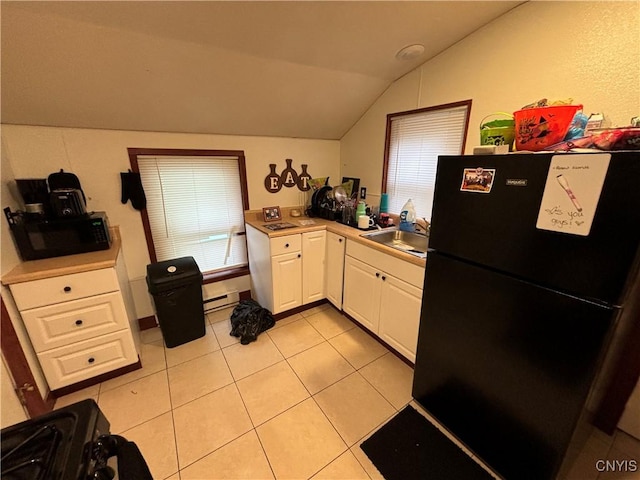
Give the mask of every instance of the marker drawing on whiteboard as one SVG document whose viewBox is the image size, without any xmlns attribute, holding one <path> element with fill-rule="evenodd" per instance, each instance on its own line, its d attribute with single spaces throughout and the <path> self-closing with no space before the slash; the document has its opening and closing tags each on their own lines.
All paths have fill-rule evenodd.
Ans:
<svg viewBox="0 0 640 480">
<path fill-rule="evenodd" d="M 561 174 L 556 176 L 556 178 L 561 187 L 563 188 L 569 197 L 579 213 L 582 211 L 582 208 L 574 194 L 571 189 L 568 182 L 564 176 Z"/>
</svg>

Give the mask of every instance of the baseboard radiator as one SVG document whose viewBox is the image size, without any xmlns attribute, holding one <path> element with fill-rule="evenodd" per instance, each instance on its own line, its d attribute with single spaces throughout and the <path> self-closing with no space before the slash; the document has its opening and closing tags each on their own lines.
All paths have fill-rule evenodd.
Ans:
<svg viewBox="0 0 640 480">
<path fill-rule="evenodd" d="M 205 313 L 216 311 L 225 308 L 235 305 L 239 303 L 239 294 L 236 290 L 232 292 L 226 292 L 228 293 L 203 298 L 203 304 Z"/>
</svg>

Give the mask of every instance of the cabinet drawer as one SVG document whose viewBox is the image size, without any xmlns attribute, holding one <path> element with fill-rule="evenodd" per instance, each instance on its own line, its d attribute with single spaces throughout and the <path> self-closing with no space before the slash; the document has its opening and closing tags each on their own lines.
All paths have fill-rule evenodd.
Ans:
<svg viewBox="0 0 640 480">
<path fill-rule="evenodd" d="M 295 235 L 289 235 L 281 237 L 271 238 L 270 241 L 270 247 L 271 255 L 273 256 L 292 252 L 296 252 L 301 250 L 301 237 L 300 233 Z"/>
<path fill-rule="evenodd" d="M 348 240 L 346 248 L 346 255 L 353 257 L 372 266 L 396 277 L 418 288 L 423 289 L 425 268 L 399 259 L 391 255 L 387 254 L 366 246 L 354 241 Z"/>
<path fill-rule="evenodd" d="M 118 280 L 114 269 L 108 268 L 106 269 L 96 270 L 60 276 L 20 283 L 10 285 L 11 291 L 19 310 L 23 311 L 28 309 L 67 301 L 119 290 Z"/>
<path fill-rule="evenodd" d="M 130 331 L 125 330 L 55 349 L 49 350 L 38 355 L 42 367 L 51 390 L 67 386 L 134 363 L 138 360 L 136 349 Z"/>
<path fill-rule="evenodd" d="M 96 296 L 23 311 L 21 314 L 36 352 L 41 352 L 119 330 L 128 327 L 128 321 L 124 305 L 119 292 L 114 292 Z"/>
</svg>

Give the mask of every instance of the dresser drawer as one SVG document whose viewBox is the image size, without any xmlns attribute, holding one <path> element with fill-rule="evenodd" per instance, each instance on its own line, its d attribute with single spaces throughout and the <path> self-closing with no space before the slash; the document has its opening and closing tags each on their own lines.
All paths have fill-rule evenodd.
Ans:
<svg viewBox="0 0 640 480">
<path fill-rule="evenodd" d="M 133 339 L 129 330 L 124 330 L 81 342 L 40 353 L 38 357 L 50 388 L 53 390 L 76 383 L 119 368 L 135 363 L 138 359 Z"/>
<path fill-rule="evenodd" d="M 23 311 L 21 315 L 25 324 L 35 351 L 39 353 L 44 351 L 120 330 L 129 326 L 123 301 L 119 292 L 110 293 Z"/>
<path fill-rule="evenodd" d="M 119 286 L 117 276 L 113 268 L 96 270 L 13 284 L 9 286 L 19 310 L 23 311 L 28 309 L 77 299 L 110 292 L 119 291 Z"/>
<path fill-rule="evenodd" d="M 296 234 L 294 235 L 289 235 L 280 237 L 270 238 L 270 252 L 272 256 L 278 255 L 286 253 L 297 252 L 301 250 L 301 234 Z"/>
</svg>

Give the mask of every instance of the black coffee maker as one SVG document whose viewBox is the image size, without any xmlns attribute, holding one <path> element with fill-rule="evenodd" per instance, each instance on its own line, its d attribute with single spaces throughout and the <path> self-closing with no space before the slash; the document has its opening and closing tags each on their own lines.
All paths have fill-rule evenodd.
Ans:
<svg viewBox="0 0 640 480">
<path fill-rule="evenodd" d="M 82 216 L 87 214 L 86 205 L 86 199 L 77 176 L 71 173 L 65 172 L 61 168 L 60 172 L 53 173 L 46 179 L 16 179 L 16 184 L 25 204 L 24 219 L 28 221 L 38 221 L 53 218 L 65 218 Z"/>
<path fill-rule="evenodd" d="M 41 220 L 50 217 L 52 214 L 49 191 L 46 179 L 35 179 L 16 179 L 16 184 L 19 192 L 24 202 L 25 208 L 25 216 L 30 220 Z"/>
<path fill-rule="evenodd" d="M 86 215 L 86 198 L 80 184 L 78 177 L 72 173 L 65 172 L 61 169 L 59 172 L 50 174 L 47 180 L 50 191 L 50 201 L 53 214 L 57 217 L 73 217 Z"/>
</svg>

